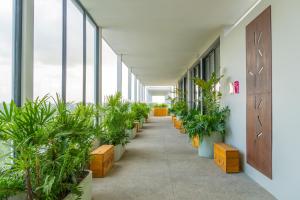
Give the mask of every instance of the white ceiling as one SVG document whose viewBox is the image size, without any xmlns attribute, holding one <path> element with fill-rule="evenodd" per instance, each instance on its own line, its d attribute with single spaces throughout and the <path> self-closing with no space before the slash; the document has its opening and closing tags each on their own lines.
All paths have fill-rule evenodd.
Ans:
<svg viewBox="0 0 300 200">
<path fill-rule="evenodd" d="M 141 82 L 147 85 L 173 85 L 199 54 L 200 49 L 206 42 L 211 35 L 226 26 L 234 24 L 257 0 L 80 0 L 93 17 L 99 26 L 103 27 L 103 36 L 116 53 L 123 54 L 123 60 L 126 65 L 131 68 Z"/>
</svg>

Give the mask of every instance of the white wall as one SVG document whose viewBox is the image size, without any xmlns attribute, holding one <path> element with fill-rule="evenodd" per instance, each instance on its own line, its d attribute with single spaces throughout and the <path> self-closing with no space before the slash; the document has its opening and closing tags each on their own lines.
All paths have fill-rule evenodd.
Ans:
<svg viewBox="0 0 300 200">
<path fill-rule="evenodd" d="M 240 94 L 236 95 L 230 95 L 226 86 L 224 92 L 224 103 L 230 106 L 231 110 L 231 114 L 229 122 L 229 134 L 226 139 L 226 142 L 238 148 L 244 156 L 246 155 L 246 53 L 245 26 L 266 8 L 270 5 L 272 6 L 272 33 L 273 91 L 273 179 L 271 180 L 266 177 L 246 163 L 245 157 L 243 159 L 244 167 L 245 172 L 253 179 L 273 194 L 277 199 L 290 200 L 300 200 L 300 158 L 299 154 L 300 150 L 300 132 L 298 123 L 300 123 L 300 91 L 298 82 L 300 73 L 299 59 L 300 59 L 300 0 L 263 0 L 239 25 L 228 34 L 221 37 L 221 71 L 226 77 L 222 85 L 227 86 L 228 82 L 237 80 L 240 81 Z"/>
</svg>

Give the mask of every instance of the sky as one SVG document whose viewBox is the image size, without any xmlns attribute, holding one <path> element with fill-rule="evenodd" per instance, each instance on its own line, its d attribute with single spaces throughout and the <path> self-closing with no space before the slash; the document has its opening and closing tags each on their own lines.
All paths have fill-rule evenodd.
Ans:
<svg viewBox="0 0 300 200">
<path fill-rule="evenodd" d="M 39 0 L 35 1 L 34 34 L 34 97 L 43 96 L 47 94 L 54 96 L 58 93 L 61 94 L 62 58 L 61 54 L 62 50 L 62 0 Z M 83 21 L 82 14 L 76 6 L 69 0 L 67 4 L 68 8 L 67 27 L 67 101 L 74 102 L 78 102 L 82 101 L 83 88 L 82 49 L 83 44 L 82 40 L 83 36 L 82 25 Z M 12 94 L 12 4 L 13 0 L 0 0 L 0 95 L 0 101 L 10 101 Z M 103 75 L 102 80 L 102 87 L 103 101 L 105 96 L 114 94 L 117 90 L 117 55 L 103 39 L 102 44 L 102 70 Z M 94 84 L 94 61 L 95 57 L 94 52 L 95 30 L 92 24 L 87 19 L 87 102 L 93 103 L 95 98 L 94 94 L 95 90 Z M 128 76 L 123 75 L 123 90 L 128 89 Z M 125 64 L 122 68 L 123 73 L 127 73 L 127 67 Z M 124 91 L 124 99 L 128 97 L 127 92 Z"/>
<path fill-rule="evenodd" d="M 10 101 L 12 94 L 12 59 L 11 61 L 12 53 L 12 0 L 0 0 L 0 55 L 0 101 Z"/>
</svg>

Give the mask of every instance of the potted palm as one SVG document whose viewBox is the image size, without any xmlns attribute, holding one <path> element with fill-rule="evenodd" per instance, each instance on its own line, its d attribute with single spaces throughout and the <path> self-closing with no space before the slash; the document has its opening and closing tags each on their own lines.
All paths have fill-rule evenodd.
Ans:
<svg viewBox="0 0 300 200">
<path fill-rule="evenodd" d="M 204 157 L 213 158 L 213 144 L 217 142 L 221 142 L 224 138 L 226 131 L 226 121 L 229 115 L 230 111 L 228 107 L 221 107 L 220 103 L 220 99 L 222 95 L 215 87 L 222 77 L 217 78 L 214 72 L 208 81 L 197 78 L 194 79 L 196 85 L 198 85 L 202 90 L 204 106 L 203 110 L 203 114 L 196 115 L 189 125 L 189 128 L 193 130 L 191 133 L 198 134 L 201 144 L 199 147 L 198 152 L 199 156 Z"/>
<path fill-rule="evenodd" d="M 114 153 L 115 161 L 119 161 L 125 151 L 125 146 L 129 141 L 129 136 L 127 131 L 126 133 L 127 125 L 127 120 L 129 107 L 129 103 L 122 102 L 122 96 L 119 92 L 114 95 L 108 96 L 107 101 L 102 108 L 103 117 L 102 122 L 103 133 L 100 137 L 103 144 L 107 144 L 114 145 Z"/>
<path fill-rule="evenodd" d="M 128 112 L 127 118 L 126 121 L 126 131 L 129 136 L 130 141 L 131 140 L 135 138 L 137 133 L 137 130 L 135 126 L 134 120 L 135 116 L 133 112 Z"/>
<path fill-rule="evenodd" d="M 11 161 L 7 164 L 12 167 L 7 168 L 0 178 L 0 184 L 5 183 L 7 190 L 1 193 L 2 196 L 10 196 L 8 199 L 25 199 L 34 200 L 51 199 L 55 200 L 64 199 L 91 199 L 91 183 L 92 179 L 91 172 L 86 170 L 88 162 L 90 149 L 98 131 L 95 125 L 94 110 L 94 106 L 77 105 L 74 110 L 67 109 L 69 106 L 58 98 L 55 107 L 46 101 L 50 98 L 47 96 L 41 99 L 38 98 L 34 101 L 28 101 L 21 107 L 17 107 L 12 101 L 9 106 L 3 103 L 3 111 L 0 111 L 0 120 L 1 128 L 0 133 L 2 142 L 11 145 L 15 156 L 8 155 Z M 9 179 L 17 184 L 10 184 L 4 181 L 13 176 L 18 176 L 20 179 Z M 11 196 L 15 193 L 20 193 L 15 196 Z"/>
</svg>

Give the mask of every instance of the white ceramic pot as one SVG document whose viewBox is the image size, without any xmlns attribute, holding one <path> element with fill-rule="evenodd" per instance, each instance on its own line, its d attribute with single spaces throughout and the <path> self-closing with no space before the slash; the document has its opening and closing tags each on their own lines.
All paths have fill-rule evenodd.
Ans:
<svg viewBox="0 0 300 200">
<path fill-rule="evenodd" d="M 20 192 L 22 193 L 19 193 L 13 196 L 9 197 L 8 196 L 8 200 L 26 200 L 26 193 L 24 192 Z"/>
<path fill-rule="evenodd" d="M 140 129 L 141 128 L 143 128 L 143 122 L 142 118 L 139 122 Z"/>
<path fill-rule="evenodd" d="M 129 139 L 131 140 L 135 138 L 137 133 L 136 130 L 136 128 L 132 128 L 134 129 L 128 129 L 126 130 L 128 135 L 129 135 Z"/>
<path fill-rule="evenodd" d="M 125 146 L 121 144 L 114 146 L 114 161 L 119 161 L 121 158 L 125 151 Z"/>
<path fill-rule="evenodd" d="M 79 183 L 79 187 L 82 189 L 83 193 L 81 197 L 79 198 L 82 200 L 91 200 L 92 198 L 92 172 L 88 170 L 88 175 Z M 69 194 L 63 199 L 66 200 L 74 200 L 78 199 L 78 196 L 73 194 Z"/>
<path fill-rule="evenodd" d="M 206 136 L 203 138 L 202 143 L 200 140 L 200 145 L 198 149 L 198 155 L 201 157 L 209 158 L 213 158 L 214 154 L 214 143 L 219 143 L 223 141 L 222 135 L 218 133 L 212 133 L 210 137 Z"/>
</svg>

